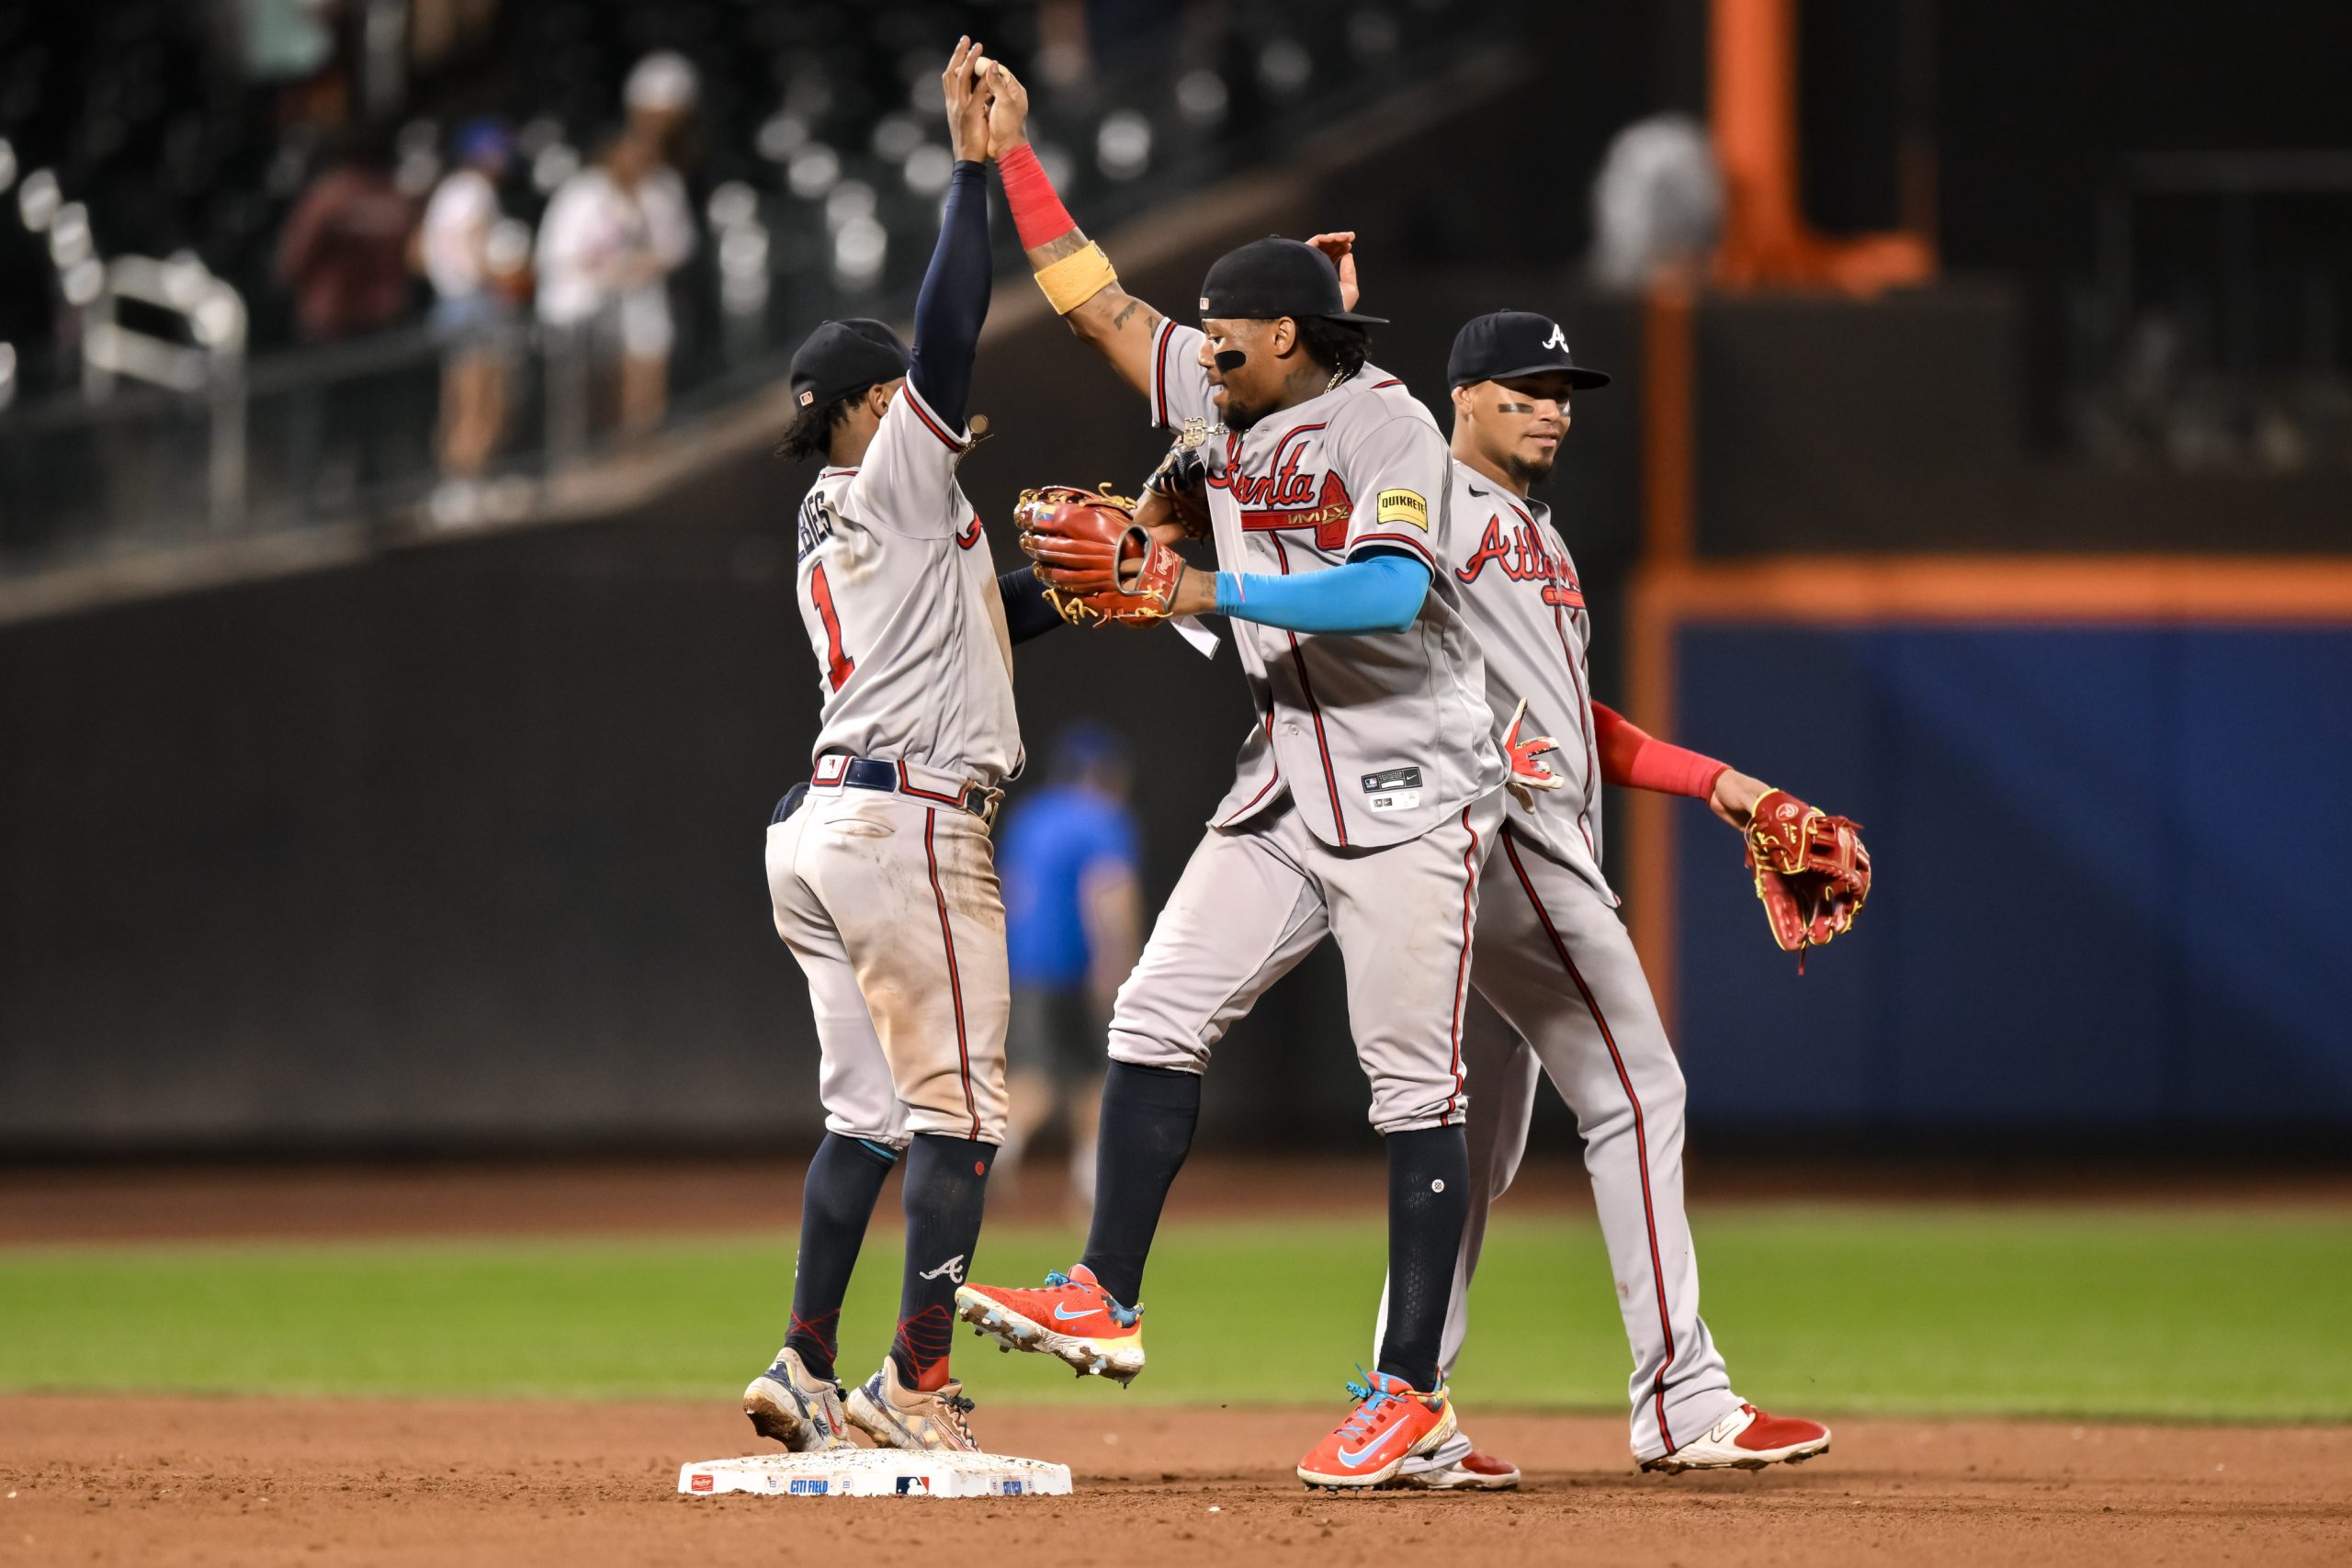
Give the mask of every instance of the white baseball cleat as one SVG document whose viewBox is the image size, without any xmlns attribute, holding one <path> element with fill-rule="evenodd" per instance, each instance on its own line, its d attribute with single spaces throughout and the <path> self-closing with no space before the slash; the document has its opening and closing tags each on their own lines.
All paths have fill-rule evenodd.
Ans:
<svg viewBox="0 0 2352 1568">
<path fill-rule="evenodd" d="M 1509 1490 L 1517 1488 L 1521 1479 L 1518 1466 L 1504 1459 L 1467 1447 L 1455 1457 L 1446 1458 L 1442 1450 L 1429 1458 L 1436 1462 L 1408 1459 L 1388 1483 L 1395 1488 L 1441 1490 Z"/>
<path fill-rule="evenodd" d="M 935 1391 L 908 1389 L 899 1379 L 896 1360 L 887 1358 L 881 1369 L 846 1397 L 847 1419 L 880 1446 L 913 1451 L 933 1450 L 982 1451 L 967 1420 L 975 1403 L 962 1395 L 962 1383 L 952 1379 Z"/>
<path fill-rule="evenodd" d="M 846 1415 L 839 1385 L 810 1373 L 795 1349 L 781 1348 L 772 1368 L 753 1379 L 743 1393 L 743 1410 L 759 1434 L 798 1452 L 854 1447 L 848 1434 Z"/>
<path fill-rule="evenodd" d="M 1755 1470 L 1779 1463 L 1799 1463 L 1829 1450 L 1831 1429 L 1816 1421 L 1772 1416 L 1744 1403 L 1703 1435 L 1668 1453 L 1640 1461 L 1641 1470 L 1668 1473 L 1695 1470 L 1736 1469 Z"/>
</svg>

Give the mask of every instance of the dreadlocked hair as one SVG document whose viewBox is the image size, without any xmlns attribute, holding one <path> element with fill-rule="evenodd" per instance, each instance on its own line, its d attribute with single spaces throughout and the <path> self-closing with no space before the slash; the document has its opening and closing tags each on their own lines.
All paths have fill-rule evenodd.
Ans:
<svg viewBox="0 0 2352 1568">
<path fill-rule="evenodd" d="M 777 456 L 793 459 L 829 457 L 833 432 L 845 421 L 853 404 L 863 398 L 868 389 L 859 389 L 820 404 L 800 408 L 787 425 L 775 452 Z"/>
<path fill-rule="evenodd" d="M 1312 359 L 1334 371 L 1342 381 L 1360 371 L 1368 359 L 1372 340 L 1368 330 L 1362 325 L 1324 317 L 1295 318 L 1301 344 Z"/>
</svg>

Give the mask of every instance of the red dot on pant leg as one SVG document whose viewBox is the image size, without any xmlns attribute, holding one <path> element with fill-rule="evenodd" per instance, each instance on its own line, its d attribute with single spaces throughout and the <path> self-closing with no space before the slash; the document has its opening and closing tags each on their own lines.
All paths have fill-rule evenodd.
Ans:
<svg viewBox="0 0 2352 1568">
<path fill-rule="evenodd" d="M 983 1177 L 988 1173 L 984 1161 L 976 1160 L 975 1165 L 975 1174 Z"/>
</svg>

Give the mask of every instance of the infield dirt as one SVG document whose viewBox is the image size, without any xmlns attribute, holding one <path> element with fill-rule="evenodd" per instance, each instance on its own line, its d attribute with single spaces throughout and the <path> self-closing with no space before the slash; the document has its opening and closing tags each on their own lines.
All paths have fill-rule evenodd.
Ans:
<svg viewBox="0 0 2352 1568">
<path fill-rule="evenodd" d="M 1476 1414 L 1476 1436 L 1526 1469 L 1523 1491 L 1490 1495 L 1306 1494 L 1287 1479 L 1290 1465 L 1338 1411 L 981 1409 L 977 1418 L 991 1448 L 1070 1462 L 1080 1492 L 1072 1498 L 963 1502 L 680 1496 L 678 1464 L 757 1448 L 725 1400 L 692 1404 L 316 1401 L 37 1396 L 0 1397 L 0 1564 L 582 1564 L 886 1561 L 952 1548 L 956 1562 L 1111 1560 L 1137 1568 L 1206 1562 L 1347 1562 L 1408 1553 L 1421 1562 L 1748 1563 L 2313 1564 L 2352 1562 L 2352 1429 L 1843 1420 L 1833 1452 L 1798 1470 L 1663 1478 L 1632 1472 L 1617 1419 Z"/>
</svg>

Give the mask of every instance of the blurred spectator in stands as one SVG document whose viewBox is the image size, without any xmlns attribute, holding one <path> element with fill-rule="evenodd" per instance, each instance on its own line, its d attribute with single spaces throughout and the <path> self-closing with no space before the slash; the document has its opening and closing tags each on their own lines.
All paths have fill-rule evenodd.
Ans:
<svg viewBox="0 0 2352 1568">
<path fill-rule="evenodd" d="M 516 298 L 525 282 L 524 256 L 499 254 L 495 248 L 503 219 L 496 186 L 512 162 L 515 138 L 502 121 L 480 118 L 462 129 L 456 148 L 458 165 L 439 182 L 426 208 L 420 231 L 420 260 L 436 296 L 432 318 L 446 344 L 438 445 L 441 472 L 458 487 L 435 493 L 436 513 L 467 495 L 466 482 L 480 477 L 502 434 L 505 419 Z"/>
<path fill-rule="evenodd" d="M 650 143 L 656 159 L 642 183 L 639 199 L 652 228 L 656 248 L 673 270 L 690 257 L 696 243 L 691 199 L 681 170 L 688 128 L 698 93 L 698 77 L 690 62 L 675 52 L 662 51 L 645 57 L 632 69 L 624 90 L 628 131 Z"/>
<path fill-rule="evenodd" d="M 1592 207 L 1597 237 L 1590 264 L 1597 280 L 1616 288 L 1640 288 L 1662 268 L 1698 266 L 1713 250 L 1722 227 L 1724 197 L 1722 179 L 1705 128 L 1685 115 L 1661 114 L 1630 123 L 1612 139 L 1592 186 Z"/>
<path fill-rule="evenodd" d="M 564 332 L 575 368 L 583 363 L 592 380 L 602 385 L 613 358 L 617 357 L 617 423 L 625 432 L 639 432 L 660 423 L 666 396 L 667 364 L 673 337 L 666 282 L 677 261 L 662 249 L 640 197 L 659 153 L 648 137 L 626 131 L 608 142 L 596 163 L 573 174 L 558 188 L 542 220 L 537 242 L 538 313 L 543 321 Z"/>
<path fill-rule="evenodd" d="M 628 130 L 649 141 L 655 151 L 655 163 L 641 183 L 639 198 L 652 234 L 655 248 L 673 275 L 691 258 L 697 245 L 694 205 L 684 173 L 690 164 L 690 132 L 699 93 L 699 74 L 683 55 L 664 50 L 644 57 L 633 68 L 624 85 L 624 105 Z"/>
<path fill-rule="evenodd" d="M 692 63 L 676 51 L 663 51 L 646 55 L 633 67 L 625 83 L 623 95 L 627 129 L 648 139 L 655 147 L 660 164 L 670 179 L 654 183 L 669 186 L 678 197 L 678 215 L 684 221 L 682 241 L 690 250 L 693 239 L 691 212 L 678 172 L 686 161 L 686 138 L 699 95 L 699 76 Z"/>
<path fill-rule="evenodd" d="M 277 275 L 293 294 L 300 334 L 312 342 L 344 339 L 381 330 L 403 317 L 410 305 L 409 239 L 415 209 L 391 183 L 388 146 L 372 133 L 347 134 L 339 157 L 313 180 L 288 217 L 281 235 L 276 263 Z"/>
<path fill-rule="evenodd" d="M 1095 1143 L 1111 1004 L 1139 954 L 1143 920 L 1138 826 L 1127 803 L 1129 767 L 1125 748 L 1114 732 L 1100 724 L 1080 723 L 1058 737 L 1049 784 L 1017 807 L 1001 837 L 999 863 L 1003 878 L 1012 998 L 1008 1035 L 1010 1117 L 1004 1151 L 1009 1166 L 1016 1166 L 1026 1145 L 1060 1111 L 1071 1144 L 1071 1178 L 1080 1194 L 1091 1202 Z"/>
</svg>

